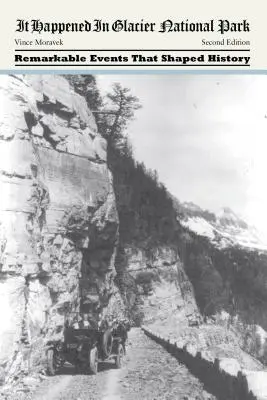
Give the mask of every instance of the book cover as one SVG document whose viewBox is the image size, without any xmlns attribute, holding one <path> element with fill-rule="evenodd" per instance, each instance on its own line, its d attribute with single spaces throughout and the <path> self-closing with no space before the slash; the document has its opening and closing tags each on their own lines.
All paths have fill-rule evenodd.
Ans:
<svg viewBox="0 0 267 400">
<path fill-rule="evenodd" d="M 0 17 L 0 296 L 0 397 L 9 400 L 88 400 L 265 399 L 267 395 L 267 306 L 266 154 L 267 114 L 266 6 L 262 0 L 251 3 L 225 1 L 220 3 L 208 1 L 179 3 L 169 0 L 161 4 L 137 1 L 133 3 L 118 1 L 97 3 L 80 1 L 66 5 L 49 1 L 41 6 L 31 0 L 25 3 L 7 4 Z"/>
</svg>

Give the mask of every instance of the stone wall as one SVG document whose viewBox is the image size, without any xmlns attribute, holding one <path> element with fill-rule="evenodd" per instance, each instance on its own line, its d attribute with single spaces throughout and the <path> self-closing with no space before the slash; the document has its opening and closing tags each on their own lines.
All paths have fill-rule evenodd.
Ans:
<svg viewBox="0 0 267 400">
<path fill-rule="evenodd" d="M 144 327 L 142 328 L 146 335 L 157 342 L 164 347 L 180 362 L 186 365 L 189 370 L 203 382 L 207 390 L 214 395 L 220 400 L 263 400 L 267 399 L 267 371 L 253 371 L 243 370 L 235 359 L 226 358 L 216 359 L 212 359 L 206 352 L 197 352 L 195 348 L 189 345 L 182 347 L 178 343 L 173 340 L 169 340 L 148 328 Z"/>
</svg>

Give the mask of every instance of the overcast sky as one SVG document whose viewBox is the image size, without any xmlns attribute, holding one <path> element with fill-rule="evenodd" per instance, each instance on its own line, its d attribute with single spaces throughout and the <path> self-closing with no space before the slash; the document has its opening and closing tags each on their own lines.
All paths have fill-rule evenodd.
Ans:
<svg viewBox="0 0 267 400">
<path fill-rule="evenodd" d="M 182 201 L 192 201 L 202 207 L 217 212 L 221 207 L 228 206 L 248 221 L 267 233 L 267 192 L 266 188 L 267 156 L 267 76 L 241 75 L 98 75 L 98 82 L 103 92 L 109 89 L 112 82 L 120 82 L 131 90 L 141 101 L 143 108 L 136 113 L 136 120 L 131 123 L 128 130 L 133 145 L 136 158 L 144 162 L 146 166 L 157 170 L 161 181 L 166 185 L 169 191 Z"/>
</svg>

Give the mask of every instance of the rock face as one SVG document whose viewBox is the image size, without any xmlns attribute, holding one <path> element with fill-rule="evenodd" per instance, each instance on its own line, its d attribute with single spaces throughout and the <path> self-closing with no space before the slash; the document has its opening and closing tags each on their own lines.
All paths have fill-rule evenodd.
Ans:
<svg viewBox="0 0 267 400">
<path fill-rule="evenodd" d="M 166 246 L 151 247 L 149 250 L 141 247 L 125 247 L 124 254 L 120 261 L 120 265 L 123 271 L 126 271 L 122 278 L 123 281 L 121 285 L 125 296 L 125 302 L 130 307 L 132 317 L 136 319 L 135 323 L 141 322 L 148 325 L 174 326 L 178 329 L 180 322 L 187 325 L 191 322 L 196 324 L 200 318 L 194 295 L 193 288 L 185 272 L 176 250 L 177 249 Z"/>
<path fill-rule="evenodd" d="M 106 163 L 106 142 L 98 133 L 94 118 L 84 99 L 72 90 L 68 82 L 63 77 L 46 75 L 42 76 L 32 75 L 27 77 L 1 76 L 0 81 L 1 118 L 0 123 L 0 288 L 0 368 L 7 375 L 20 369 L 30 368 L 42 358 L 46 341 L 61 335 L 65 311 L 73 311 L 81 309 L 96 319 L 100 312 L 103 316 L 114 311 L 112 304 L 122 301 L 113 283 L 115 272 L 114 264 L 118 231 L 118 220 L 111 175 Z"/>
</svg>

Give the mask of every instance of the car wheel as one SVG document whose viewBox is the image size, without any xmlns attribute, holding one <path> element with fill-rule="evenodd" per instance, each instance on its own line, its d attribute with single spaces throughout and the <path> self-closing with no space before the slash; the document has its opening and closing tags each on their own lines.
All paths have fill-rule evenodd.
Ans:
<svg viewBox="0 0 267 400">
<path fill-rule="evenodd" d="M 90 350 L 89 355 L 89 368 L 91 373 L 96 374 L 97 374 L 98 368 L 98 351 L 96 347 L 94 347 Z"/>
<path fill-rule="evenodd" d="M 51 374 L 51 376 L 56 374 L 57 367 L 56 363 L 55 350 L 53 348 L 49 348 L 47 352 L 47 371 L 50 376 Z"/>
<path fill-rule="evenodd" d="M 102 339 L 102 349 L 104 356 L 105 357 L 109 357 L 112 351 L 113 342 L 112 331 L 111 329 L 107 329 L 104 333 Z"/>
<path fill-rule="evenodd" d="M 123 359 L 125 353 L 124 352 L 123 346 L 120 344 L 119 343 L 118 350 L 118 351 L 115 358 L 115 364 L 116 368 L 120 368 L 122 367 L 122 363 Z"/>
</svg>

